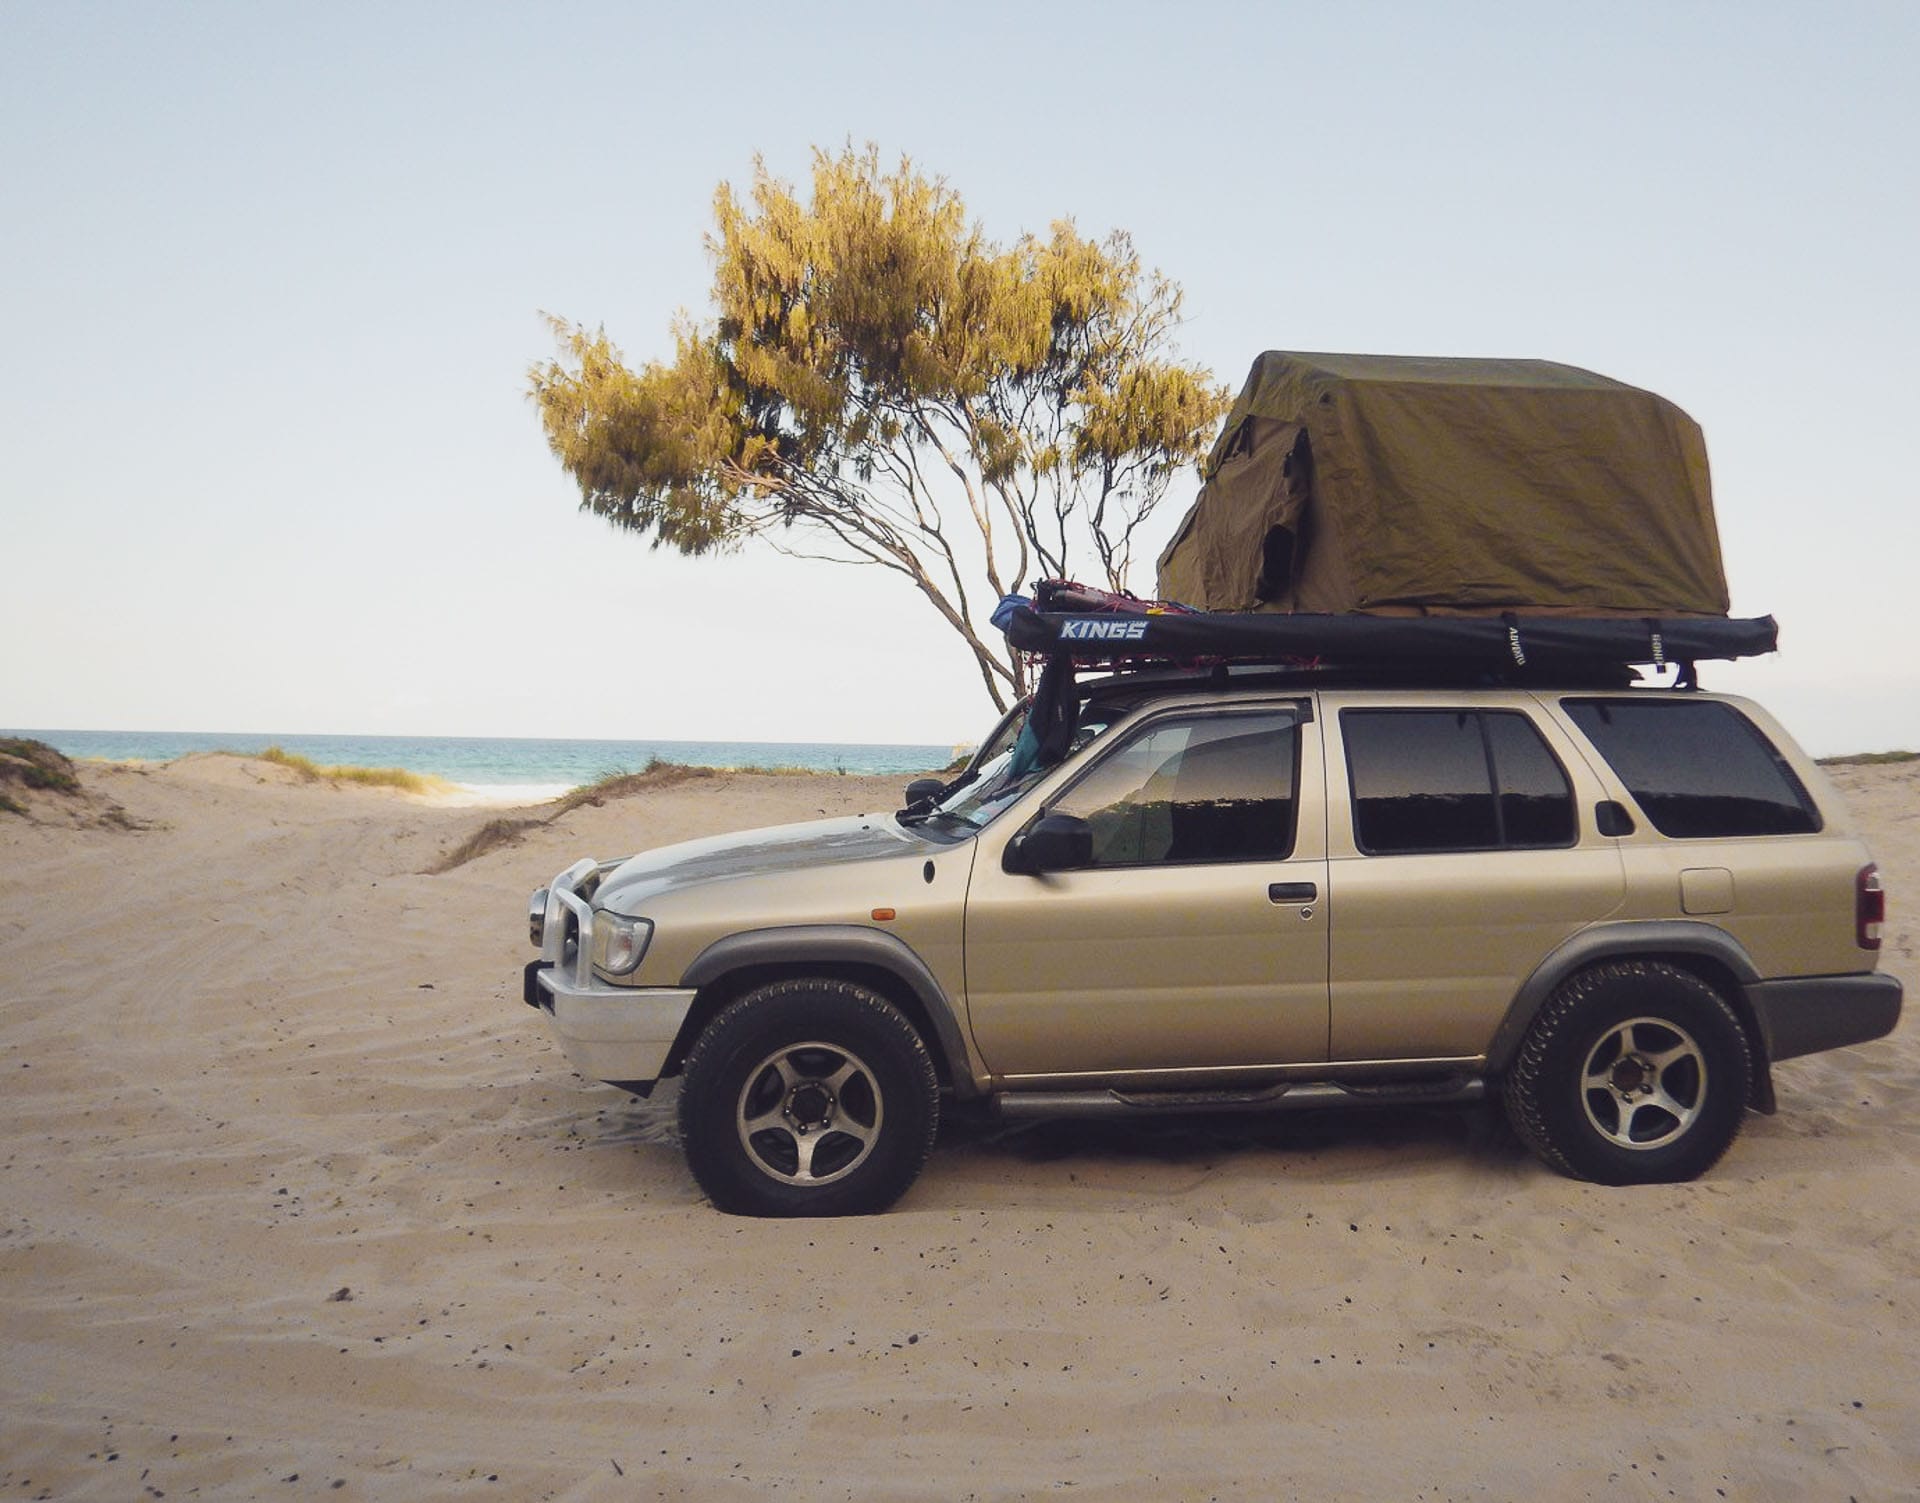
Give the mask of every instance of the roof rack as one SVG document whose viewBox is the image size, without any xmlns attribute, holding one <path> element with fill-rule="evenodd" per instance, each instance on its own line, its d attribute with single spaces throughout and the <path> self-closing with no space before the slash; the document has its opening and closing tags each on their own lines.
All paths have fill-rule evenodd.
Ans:
<svg viewBox="0 0 1920 1503">
<path fill-rule="evenodd" d="M 1220 661 L 1180 665 L 1154 660 L 1124 660 L 1108 663 L 1067 663 L 1074 671 L 1080 697 L 1111 697 L 1150 692 L 1215 692 L 1228 689 L 1291 692 L 1320 689 L 1429 689 L 1462 690 L 1513 688 L 1611 690 L 1648 685 L 1641 669 L 1632 665 L 1599 662 L 1558 667 L 1507 667 L 1495 670 L 1447 663 L 1404 665 L 1336 662 L 1327 660 L 1303 662 Z M 1678 677 L 1669 687 L 1696 688 L 1697 684 Z"/>
<path fill-rule="evenodd" d="M 1756 656 L 1777 649 L 1777 625 L 1773 618 L 1680 617 L 1670 618 L 1532 616 L 1412 617 L 1260 612 L 1212 613 L 1048 579 L 1037 584 L 1033 601 L 1016 595 L 1003 599 L 993 618 L 1013 648 L 1045 659 L 1015 756 L 1040 767 L 1056 764 L 1069 749 L 1081 693 L 1075 671 L 1092 667 L 1127 673 L 1150 669 L 1214 670 L 1207 679 L 1217 683 L 1238 667 L 1261 664 L 1312 681 L 1408 686 L 1432 684 L 1494 686 L 1550 683 L 1557 687 L 1619 686 L 1632 683 L 1634 667 L 1677 668 L 1674 689 L 1697 688 L 1696 661 Z"/>
</svg>

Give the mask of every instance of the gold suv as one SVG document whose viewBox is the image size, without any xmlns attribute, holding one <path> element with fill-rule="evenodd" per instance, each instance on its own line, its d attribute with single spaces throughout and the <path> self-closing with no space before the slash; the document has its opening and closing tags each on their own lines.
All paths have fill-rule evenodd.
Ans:
<svg viewBox="0 0 1920 1503">
<path fill-rule="evenodd" d="M 677 1075 L 683 1145 L 696 1178 L 718 1208 L 755 1215 L 876 1212 L 905 1192 L 929 1154 L 943 1100 L 988 1102 L 1003 1114 L 1130 1114 L 1501 1097 L 1520 1137 L 1560 1171 L 1612 1184 L 1692 1179 L 1722 1157 L 1748 1108 L 1773 1111 L 1772 1062 L 1885 1036 L 1900 1016 L 1901 983 L 1875 969 L 1885 898 L 1869 853 L 1826 778 L 1759 707 L 1733 697 L 1641 687 L 1383 688 L 1296 671 L 1121 674 L 1077 684 L 1050 756 L 1011 717 L 953 783 L 914 786 L 908 809 L 696 841 L 609 863 L 581 861 L 533 896 L 526 988 L 581 1073 L 640 1094 Z"/>
</svg>

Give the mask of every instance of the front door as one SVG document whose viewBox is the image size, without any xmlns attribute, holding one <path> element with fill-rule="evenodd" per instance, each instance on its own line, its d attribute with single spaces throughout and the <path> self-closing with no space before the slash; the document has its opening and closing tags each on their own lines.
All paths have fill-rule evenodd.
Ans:
<svg viewBox="0 0 1920 1503">
<path fill-rule="evenodd" d="M 1048 812 L 1079 815 L 1094 831 L 1093 863 L 1088 869 L 1039 875 L 1009 874 L 1000 863 L 1006 844 L 1029 820 L 1013 818 L 981 837 L 969 890 L 965 928 L 965 977 L 974 1038 L 988 1067 L 1000 1077 L 1218 1072 L 1325 1060 L 1328 1034 L 1327 870 L 1319 738 L 1301 702 L 1164 712 L 1123 734 L 1047 804 Z"/>
</svg>

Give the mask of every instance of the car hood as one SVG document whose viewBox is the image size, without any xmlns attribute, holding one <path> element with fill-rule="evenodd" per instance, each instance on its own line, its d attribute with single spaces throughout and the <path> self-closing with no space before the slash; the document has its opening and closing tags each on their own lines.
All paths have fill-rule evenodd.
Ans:
<svg viewBox="0 0 1920 1503">
<path fill-rule="evenodd" d="M 924 843 L 900 827 L 890 813 L 879 813 L 748 830 L 664 847 L 636 855 L 612 870 L 593 895 L 596 906 L 623 914 L 641 916 L 645 902 L 665 890 L 746 877 L 887 859 L 918 851 Z"/>
</svg>

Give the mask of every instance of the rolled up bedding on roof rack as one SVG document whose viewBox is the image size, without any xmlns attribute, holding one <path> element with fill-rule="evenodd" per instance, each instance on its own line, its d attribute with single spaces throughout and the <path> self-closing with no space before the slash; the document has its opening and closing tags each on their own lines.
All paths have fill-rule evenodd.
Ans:
<svg viewBox="0 0 1920 1503">
<path fill-rule="evenodd" d="M 1517 669 L 1554 670 L 1610 665 L 1671 665 L 1763 655 L 1777 648 L 1777 625 L 1773 617 L 1590 618 L 1553 616 L 1395 617 L 1347 614 L 1044 612 L 1021 606 L 1011 609 L 1004 628 L 1010 645 L 1021 652 L 1068 656 L 1078 663 L 1162 661 L 1180 663 L 1215 661 L 1301 663 L 1354 667 L 1447 667 L 1494 672 Z"/>
</svg>

